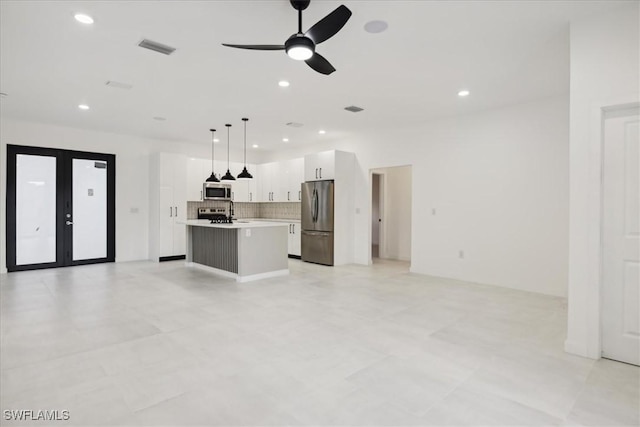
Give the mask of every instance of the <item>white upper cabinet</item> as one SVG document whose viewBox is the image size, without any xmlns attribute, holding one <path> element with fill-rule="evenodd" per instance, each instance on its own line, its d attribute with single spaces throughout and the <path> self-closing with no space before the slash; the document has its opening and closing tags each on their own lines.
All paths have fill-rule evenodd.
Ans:
<svg viewBox="0 0 640 427">
<path fill-rule="evenodd" d="M 301 201 L 301 183 L 305 181 L 304 172 L 305 158 L 297 158 L 285 161 L 268 163 L 257 165 L 248 163 L 247 168 L 254 178 L 250 180 L 238 180 L 237 175 L 244 169 L 244 163 L 238 162 L 231 162 L 229 168 L 232 175 L 236 176 L 236 181 L 221 181 L 232 185 L 232 196 L 234 202 L 297 202 Z M 211 159 L 188 158 L 186 162 L 186 175 L 187 201 L 203 201 L 203 184 L 211 172 Z M 227 172 L 227 162 L 215 160 L 214 170 L 219 179 Z"/>
<path fill-rule="evenodd" d="M 304 158 L 295 158 L 282 163 L 284 163 L 282 170 L 283 172 L 283 201 L 297 202 L 301 201 L 301 185 L 304 180 Z"/>
<path fill-rule="evenodd" d="M 301 184 L 304 180 L 304 158 L 299 158 L 280 162 L 265 163 L 258 166 L 258 180 L 260 188 L 259 193 L 261 202 L 295 202 L 300 201 L 300 196 Z"/>
<path fill-rule="evenodd" d="M 187 201 L 203 201 L 203 185 L 206 180 L 211 174 L 211 159 L 193 158 L 188 158 L 186 165 L 187 169 L 186 173 L 187 177 Z M 214 170 L 219 179 L 226 170 L 226 161 L 223 166 L 221 161 L 214 161 Z M 224 171 L 221 170 L 224 166 Z"/>
<path fill-rule="evenodd" d="M 203 201 L 203 183 L 208 176 L 207 172 L 211 168 L 210 163 L 211 162 L 204 159 L 194 158 L 189 158 L 187 161 L 187 201 Z"/>
<path fill-rule="evenodd" d="M 235 202 L 249 202 L 249 180 L 240 180 L 236 178 L 244 168 L 244 164 L 237 162 L 231 162 L 230 166 L 230 170 L 232 174 L 236 179 L 235 181 L 229 181 L 232 186 L 232 200 Z"/>
<path fill-rule="evenodd" d="M 335 179 L 335 151 L 330 151 L 322 152 L 304 156 L 304 181 L 332 180 Z"/>
<path fill-rule="evenodd" d="M 258 166 L 259 186 L 259 194 L 260 196 L 258 201 L 263 202 L 269 202 L 274 201 L 274 184 L 273 182 L 276 175 L 277 169 L 277 163 L 266 163 Z"/>
</svg>

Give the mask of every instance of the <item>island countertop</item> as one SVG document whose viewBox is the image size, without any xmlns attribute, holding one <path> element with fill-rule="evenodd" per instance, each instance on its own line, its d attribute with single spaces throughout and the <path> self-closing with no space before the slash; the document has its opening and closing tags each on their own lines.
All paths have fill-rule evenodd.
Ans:
<svg viewBox="0 0 640 427">
<path fill-rule="evenodd" d="M 184 221 L 183 223 L 188 226 L 207 227 L 229 229 L 257 228 L 262 227 L 275 227 L 279 226 L 282 227 L 289 226 L 284 222 L 258 221 L 254 220 L 234 220 L 233 224 L 217 223 L 210 223 L 210 221 L 205 219 L 199 220 L 198 219 Z"/>
</svg>

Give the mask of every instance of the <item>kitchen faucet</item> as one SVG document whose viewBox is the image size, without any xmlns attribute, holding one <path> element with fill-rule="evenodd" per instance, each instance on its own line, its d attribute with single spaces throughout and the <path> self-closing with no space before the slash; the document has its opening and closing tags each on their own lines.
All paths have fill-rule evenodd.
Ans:
<svg viewBox="0 0 640 427">
<path fill-rule="evenodd" d="M 229 215 L 228 220 L 229 218 L 229 223 L 232 223 L 233 218 L 234 214 L 234 202 L 231 200 L 229 200 L 230 206 L 229 211 Z"/>
</svg>

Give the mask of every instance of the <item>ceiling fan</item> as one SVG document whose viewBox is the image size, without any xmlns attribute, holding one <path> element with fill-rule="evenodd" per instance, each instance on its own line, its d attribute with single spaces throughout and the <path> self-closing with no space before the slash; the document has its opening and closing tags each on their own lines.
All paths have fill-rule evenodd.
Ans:
<svg viewBox="0 0 640 427">
<path fill-rule="evenodd" d="M 245 45 L 229 44 L 223 43 L 223 46 L 243 49 L 256 50 L 285 50 L 289 57 L 296 60 L 304 60 L 311 68 L 320 73 L 328 75 L 337 70 L 321 55 L 315 51 L 316 45 L 325 41 L 333 36 L 346 24 L 352 13 L 346 6 L 342 5 L 319 21 L 303 34 L 302 29 L 302 11 L 309 6 L 310 0 L 290 0 L 291 5 L 298 11 L 298 32 L 287 39 L 283 45 Z"/>
</svg>

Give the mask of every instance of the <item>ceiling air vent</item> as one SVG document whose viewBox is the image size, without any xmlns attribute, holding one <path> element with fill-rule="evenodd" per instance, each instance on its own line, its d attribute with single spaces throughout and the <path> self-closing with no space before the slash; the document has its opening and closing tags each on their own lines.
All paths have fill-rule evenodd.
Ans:
<svg viewBox="0 0 640 427">
<path fill-rule="evenodd" d="M 349 106 L 344 108 L 346 109 L 345 110 L 356 113 L 359 112 L 363 111 L 365 109 L 355 106 Z"/>
<path fill-rule="evenodd" d="M 116 88 L 128 90 L 132 88 L 133 87 L 131 84 L 123 83 L 115 81 L 107 81 L 106 84 L 107 86 Z"/>
<path fill-rule="evenodd" d="M 153 41 L 147 39 L 143 39 L 138 45 L 138 46 L 158 52 L 163 54 L 168 55 L 172 54 L 176 49 L 172 47 Z"/>
</svg>

